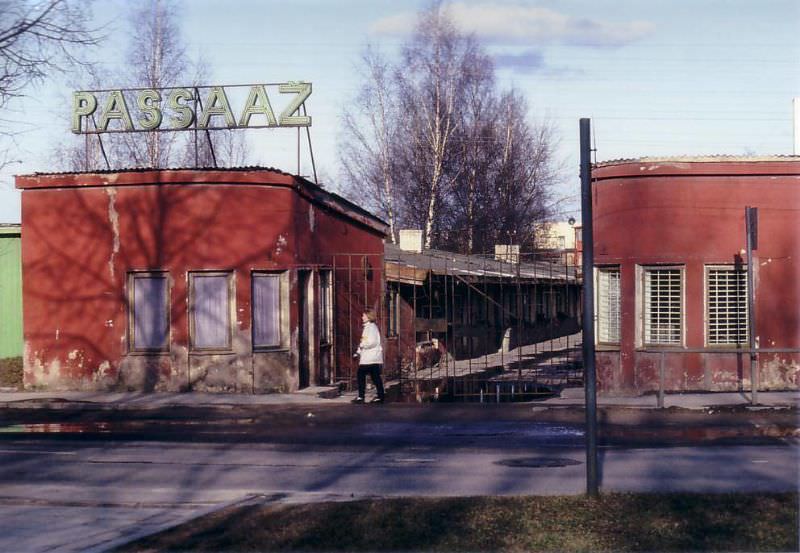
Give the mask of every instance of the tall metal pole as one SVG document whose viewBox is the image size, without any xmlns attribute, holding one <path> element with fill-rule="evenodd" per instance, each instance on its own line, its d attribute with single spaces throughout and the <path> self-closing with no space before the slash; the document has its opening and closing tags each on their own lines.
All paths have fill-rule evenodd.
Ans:
<svg viewBox="0 0 800 553">
<path fill-rule="evenodd" d="M 583 287 L 582 346 L 585 378 L 586 434 L 586 458 L 587 496 L 598 497 L 597 442 L 597 417 L 594 320 L 593 243 L 593 229 L 591 183 L 591 147 L 590 120 L 583 117 L 580 121 L 580 165 L 581 187 L 583 257 L 582 261 Z"/>
<path fill-rule="evenodd" d="M 747 290 L 748 312 L 748 342 L 750 354 L 751 398 L 751 404 L 755 406 L 758 402 L 758 373 L 755 334 L 756 335 L 755 312 L 755 308 L 753 260 L 753 250 L 757 248 L 757 208 L 745 207 L 745 215 L 747 259 Z"/>
</svg>

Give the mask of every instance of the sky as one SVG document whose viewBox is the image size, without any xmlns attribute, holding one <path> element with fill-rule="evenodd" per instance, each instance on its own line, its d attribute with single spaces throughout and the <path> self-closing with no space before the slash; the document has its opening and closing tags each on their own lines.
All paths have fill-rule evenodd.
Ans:
<svg viewBox="0 0 800 553">
<path fill-rule="evenodd" d="M 449 3 L 452 17 L 463 31 L 474 33 L 494 59 L 499 87 L 518 89 L 528 100 L 531 122 L 551 122 L 556 129 L 557 159 L 563 167 L 563 180 L 554 193 L 553 206 L 560 218 L 580 217 L 578 123 L 581 117 L 591 117 L 596 161 L 655 156 L 742 155 L 791 155 L 793 142 L 792 98 L 800 96 L 800 5 L 796 0 L 463 0 Z M 358 59 L 368 43 L 394 58 L 412 31 L 417 13 L 430 3 L 426 0 L 186 0 L 180 3 L 180 26 L 191 56 L 202 56 L 210 69 L 210 84 L 226 85 L 301 80 L 313 83 L 313 92 L 306 105 L 313 121 L 309 132 L 318 176 L 336 192 L 341 181 L 337 145 L 341 140 L 343 110 L 352 103 L 360 84 Z M 0 223 L 20 222 L 20 197 L 13 184 L 13 174 L 65 170 L 53 163 L 52 148 L 70 138 L 70 80 L 80 82 L 82 75 L 54 76 L 8 107 L 8 130 L 19 133 L 12 149 L 19 162 L 0 171 Z M 247 130 L 253 163 L 297 173 L 297 134 L 293 129 Z M 109 40 L 92 57 L 111 69 L 125 61 L 128 3 L 121 0 L 99 0 L 94 6 L 94 20 L 108 29 Z M 300 174 L 311 175 L 310 155 L 303 135 Z M 108 82 L 107 88 L 116 88 L 121 83 Z"/>
</svg>

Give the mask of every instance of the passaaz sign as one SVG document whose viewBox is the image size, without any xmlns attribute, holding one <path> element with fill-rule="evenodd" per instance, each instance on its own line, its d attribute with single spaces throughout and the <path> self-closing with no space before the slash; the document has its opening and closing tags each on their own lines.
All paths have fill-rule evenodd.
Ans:
<svg viewBox="0 0 800 553">
<path fill-rule="evenodd" d="M 72 132 L 78 134 L 92 134 L 112 132 L 172 131 L 203 129 L 262 128 L 285 127 L 311 127 L 311 116 L 306 114 L 305 103 L 313 90 L 310 82 L 287 82 L 268 84 L 166 88 L 162 89 L 123 89 L 73 92 Z M 277 95 L 268 96 L 267 88 L 277 89 Z M 274 109 L 272 101 L 278 99 L 280 110 Z M 230 100 L 238 96 L 241 102 Z"/>
</svg>

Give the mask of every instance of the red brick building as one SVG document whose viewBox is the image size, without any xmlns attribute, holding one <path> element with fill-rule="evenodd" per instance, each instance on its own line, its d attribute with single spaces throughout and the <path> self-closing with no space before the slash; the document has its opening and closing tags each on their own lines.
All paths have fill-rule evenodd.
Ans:
<svg viewBox="0 0 800 553">
<path fill-rule="evenodd" d="M 663 385 L 666 390 L 748 390 L 750 386 L 750 358 L 739 350 L 748 348 L 747 278 L 754 279 L 758 375 L 760 389 L 797 389 L 800 375 L 800 199 L 800 157 L 775 157 L 771 158 L 708 158 L 623 160 L 600 163 L 593 167 L 597 364 L 599 387 L 607 393 L 640 393 L 660 387 L 660 367 L 664 366 Z M 758 208 L 758 248 L 753 252 L 753 275 L 747 275 L 745 206 Z"/>
<path fill-rule="evenodd" d="M 244 392 L 289 391 L 342 378 L 335 370 L 345 367 L 358 338 L 337 331 L 337 326 L 359 327 L 360 308 L 380 306 L 383 290 L 382 259 L 386 225 L 366 211 L 304 179 L 272 169 L 229 169 L 221 170 L 150 170 L 17 176 L 16 187 L 22 190 L 22 244 L 24 331 L 24 381 L 27 388 L 113 390 L 194 390 Z M 364 283 L 356 293 L 344 283 L 334 283 L 335 256 L 348 258 L 350 278 Z M 348 305 L 347 312 L 334 311 L 335 304 Z"/>
</svg>

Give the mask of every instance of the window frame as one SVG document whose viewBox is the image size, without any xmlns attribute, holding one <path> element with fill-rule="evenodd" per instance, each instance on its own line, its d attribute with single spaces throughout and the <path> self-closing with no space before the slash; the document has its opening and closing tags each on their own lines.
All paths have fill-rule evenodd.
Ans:
<svg viewBox="0 0 800 553">
<path fill-rule="evenodd" d="M 640 322 L 639 327 L 639 344 L 645 348 L 685 348 L 686 332 L 686 269 L 684 264 L 654 264 L 637 266 L 640 272 L 638 280 L 639 290 L 638 294 Z M 648 303 L 647 292 L 647 276 L 650 271 L 676 270 L 679 272 L 680 294 L 680 333 L 678 342 L 660 342 L 648 341 L 647 330 Z"/>
<path fill-rule="evenodd" d="M 319 342 L 321 346 L 328 346 L 332 344 L 333 340 L 333 292 L 334 288 L 333 273 L 332 269 L 318 269 L 318 292 L 319 296 L 318 309 Z M 323 282 L 326 282 L 327 286 L 323 287 Z"/>
<path fill-rule="evenodd" d="M 704 307 L 704 343 L 706 347 L 719 348 L 726 348 L 737 349 L 749 345 L 749 321 L 750 315 L 748 301 L 748 283 L 749 275 L 745 266 L 739 267 L 735 264 L 729 264 L 720 263 L 705 265 L 703 273 Z M 743 340 L 739 342 L 724 342 L 712 343 L 710 329 L 711 322 L 710 301 L 710 273 L 715 270 L 721 270 L 726 272 L 744 274 L 744 285 L 743 308 L 744 312 L 743 329 Z"/>
<path fill-rule="evenodd" d="M 595 309 L 596 327 L 595 340 L 597 345 L 606 346 L 618 346 L 621 344 L 622 324 L 622 273 L 620 265 L 603 265 L 594 267 L 595 279 Z M 617 276 L 617 299 L 616 306 L 617 312 L 616 341 L 606 340 L 601 340 L 602 329 L 607 327 L 610 328 L 610 324 L 603 324 L 601 308 L 602 304 L 600 300 L 601 294 L 601 275 L 605 273 L 610 273 L 615 272 Z M 605 320 L 608 321 L 608 316 Z"/>
<path fill-rule="evenodd" d="M 172 340 L 170 319 L 171 321 L 171 289 L 169 276 L 169 272 L 165 270 L 137 270 L 128 272 L 128 352 L 134 354 L 138 354 L 169 353 Z M 160 347 L 137 347 L 136 342 L 135 328 L 136 324 L 135 281 L 138 278 L 163 278 L 166 286 L 166 295 L 164 319 L 166 331 L 166 342 L 164 346 Z"/>
<path fill-rule="evenodd" d="M 284 322 L 285 317 L 283 312 L 287 305 L 284 296 L 284 281 L 286 277 L 286 271 L 254 270 L 250 273 L 251 297 L 251 341 L 253 352 L 261 352 L 281 350 L 286 350 L 286 339 L 284 326 Z M 255 280 L 263 277 L 276 279 L 277 285 L 277 319 L 278 341 L 274 344 L 256 344 L 255 338 L 256 328 Z"/>
<path fill-rule="evenodd" d="M 233 349 L 233 329 L 235 318 L 235 307 L 236 301 L 234 271 L 230 270 L 199 270 L 187 272 L 188 284 L 189 346 L 190 352 L 196 354 L 232 353 Z M 195 329 L 195 289 L 194 280 L 199 277 L 215 277 L 221 276 L 226 277 L 227 283 L 228 323 L 226 331 L 227 339 L 227 347 L 199 347 L 195 345 L 196 330 Z"/>
</svg>

